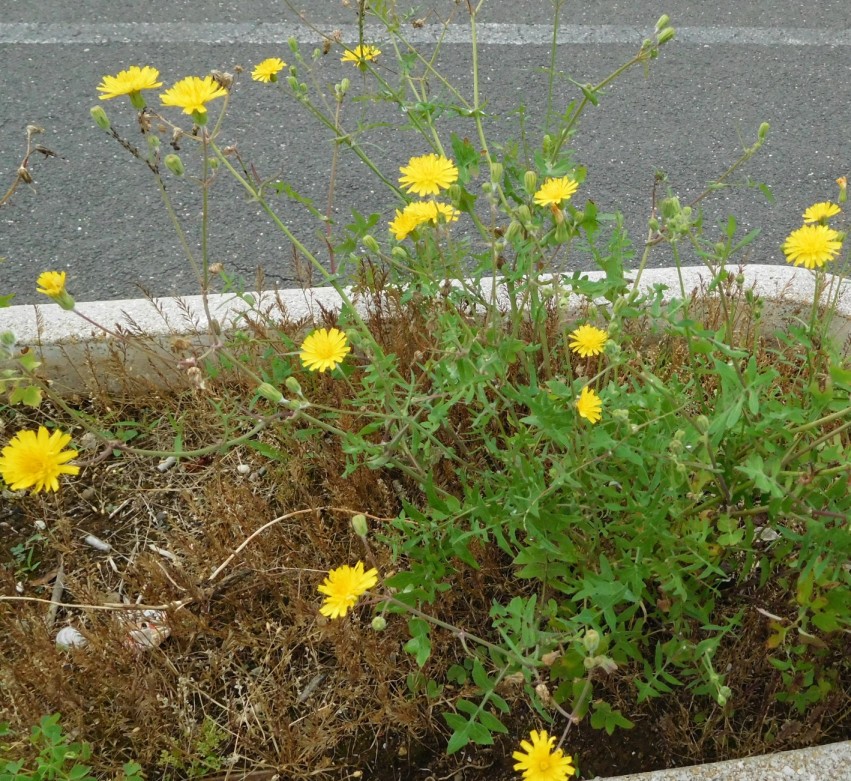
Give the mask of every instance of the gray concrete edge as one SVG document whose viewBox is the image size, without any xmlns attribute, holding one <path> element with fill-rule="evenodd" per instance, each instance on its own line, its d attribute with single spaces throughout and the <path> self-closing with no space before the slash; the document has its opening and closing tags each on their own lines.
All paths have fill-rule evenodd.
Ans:
<svg viewBox="0 0 851 781">
<path fill-rule="evenodd" d="M 111 329 L 117 325 L 148 334 L 162 336 L 203 331 L 206 327 L 202 296 L 195 295 L 175 298 L 133 299 L 77 303 L 77 311 Z M 45 304 L 13 306 L 0 311 L 0 329 L 12 331 L 21 345 L 50 345 L 105 338 L 104 332 L 72 313 L 45 299 Z M 808 302 L 812 300 L 814 289 L 814 274 L 803 269 L 783 266 L 753 264 L 742 267 L 747 286 L 760 296 L 768 300 Z M 281 303 L 293 320 L 318 318 L 322 308 L 335 309 L 340 307 L 340 297 L 333 288 L 321 287 L 302 290 L 266 291 L 252 294 L 259 309 L 273 311 Z M 208 300 L 212 316 L 225 327 L 233 325 L 250 306 L 233 294 L 210 294 Z M 667 286 L 669 296 L 679 295 L 680 281 L 676 268 L 646 269 L 641 278 L 641 288 L 648 290 L 659 284 Z M 682 268 L 683 285 L 687 293 L 709 284 L 712 274 L 704 267 Z M 851 318 L 851 280 L 842 280 L 837 312 Z M 592 280 L 603 278 L 604 272 L 590 271 L 582 274 Z M 636 272 L 626 274 L 629 280 Z"/>
</svg>

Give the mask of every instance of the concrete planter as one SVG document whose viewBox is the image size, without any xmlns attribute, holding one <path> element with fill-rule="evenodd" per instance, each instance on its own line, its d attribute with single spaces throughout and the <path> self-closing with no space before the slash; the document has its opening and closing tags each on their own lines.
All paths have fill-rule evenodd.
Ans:
<svg viewBox="0 0 851 781">
<path fill-rule="evenodd" d="M 78 303 L 78 310 L 110 329 L 121 327 L 141 337 L 124 345 L 103 335 L 102 331 L 50 302 L 42 306 L 18 306 L 0 311 L 0 330 L 12 330 L 20 345 L 30 346 L 41 356 L 45 372 L 61 391 L 81 392 L 97 388 L 109 391 L 112 365 L 120 360 L 124 371 L 155 382 L 158 376 L 165 379 L 176 363 L 172 342 L 175 334 L 205 333 L 207 329 L 201 296 L 190 296 L 179 299 L 158 299 L 155 305 L 146 300 L 131 300 Z M 793 778 L 802 781 L 851 781 L 851 741 L 830 745 L 706 765 L 620 776 L 606 781 L 785 781 Z M 764 308 L 767 319 L 807 318 L 814 290 L 813 274 L 802 269 L 764 265 L 753 265 L 745 267 L 746 286 L 771 303 Z M 294 319 L 318 316 L 321 310 L 339 308 L 340 298 L 331 287 L 255 294 L 260 308 L 275 312 L 281 303 Z M 847 347 L 851 346 L 851 282 L 835 280 L 841 287 L 832 332 Z M 211 312 L 224 329 L 235 326 L 248 305 L 231 295 L 213 295 L 208 298 Z M 675 269 L 646 270 L 641 284 L 648 289 L 659 284 L 667 285 L 672 296 L 679 295 L 680 279 Z M 687 292 L 707 286 L 711 276 L 705 268 L 682 269 L 682 278 Z M 586 274 L 591 280 L 604 276 L 599 271 Z M 145 350 L 133 346 L 134 341 L 145 345 Z"/>
</svg>

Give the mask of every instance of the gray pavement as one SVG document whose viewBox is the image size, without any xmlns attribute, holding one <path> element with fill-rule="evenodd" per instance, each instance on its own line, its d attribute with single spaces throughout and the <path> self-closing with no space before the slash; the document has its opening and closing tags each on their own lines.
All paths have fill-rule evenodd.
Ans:
<svg viewBox="0 0 851 781">
<path fill-rule="evenodd" d="M 632 54 L 666 10 L 680 33 L 645 74 L 635 69 L 610 89 L 599 107 L 588 111 L 571 146 L 590 175 L 575 199 L 592 198 L 602 211 L 622 210 L 635 245 L 642 244 L 654 171 L 661 168 L 683 200 L 694 196 L 754 139 L 760 121 L 772 123 L 768 143 L 740 176 L 769 185 L 777 200 L 771 205 L 756 188 L 726 189 L 703 203 L 708 231 L 734 213 L 743 229 L 763 228 L 748 260 L 764 263 L 783 263 L 779 247 L 808 204 L 836 196 L 835 177 L 851 174 L 851 9 L 846 0 L 814 4 L 788 0 L 659 3 L 645 1 L 564 3 L 557 67 L 579 82 L 599 80 Z M 65 269 L 78 301 L 138 297 L 141 285 L 156 295 L 189 294 L 198 290 L 177 243 L 151 175 L 91 123 L 89 107 L 101 103 L 120 130 L 133 134 L 133 116 L 125 101 L 98 102 L 95 88 L 102 78 L 135 63 L 156 65 L 166 87 L 182 76 L 250 64 L 277 54 L 291 62 L 285 39 L 295 33 L 309 53 L 315 36 L 284 3 L 268 0 L 201 2 L 150 0 L 140 18 L 138 5 L 105 0 L 83 2 L 0 0 L 0 184 L 10 182 L 24 146 L 24 129 L 30 122 L 46 128 L 39 141 L 63 157 L 34 162 L 35 191 L 22 188 L 0 217 L 0 293 L 16 292 L 15 304 L 34 302 L 34 278 L 44 269 Z M 235 144 L 264 177 L 280 176 L 324 210 L 331 153 L 329 137 L 285 92 L 243 79 L 234 95 L 222 139 Z M 496 142 L 514 137 L 511 110 L 525 103 L 532 138 L 544 105 L 551 3 L 534 0 L 486 0 L 480 19 L 482 87 Z M 212 188 L 211 258 L 253 282 L 255 268 L 264 267 L 267 285 L 292 286 L 295 279 L 290 245 L 224 176 Z M 425 27 L 410 31 L 427 47 L 439 19 L 453 13 L 454 27 L 437 63 L 455 81 L 465 82 L 471 66 L 462 3 L 436 0 L 419 6 Z M 351 154 L 341 159 L 335 220 L 345 225 L 349 207 L 382 213 L 382 227 L 392 214 L 393 201 Z M 383 126 L 361 137 L 391 179 L 410 155 L 425 151 L 412 134 Z M 353 34 L 355 2 L 301 2 L 322 30 Z M 324 253 L 319 225 L 296 204 L 280 199 L 281 216 L 316 253 Z M 355 72 L 334 51 L 321 63 L 321 80 L 328 85 L 348 74 L 355 94 L 362 89 Z M 186 181 L 169 186 L 189 227 L 199 211 L 198 195 Z M 439 126 L 472 136 L 472 124 L 444 117 Z M 576 95 L 575 87 L 561 79 L 556 101 L 563 106 Z M 369 108 L 369 119 L 399 123 L 399 117 Z M 344 119 L 353 127 L 364 106 L 350 104 Z M 663 248 L 653 256 L 653 265 L 669 265 L 671 257 Z M 584 258 L 575 256 L 576 268 L 591 268 Z"/>
</svg>

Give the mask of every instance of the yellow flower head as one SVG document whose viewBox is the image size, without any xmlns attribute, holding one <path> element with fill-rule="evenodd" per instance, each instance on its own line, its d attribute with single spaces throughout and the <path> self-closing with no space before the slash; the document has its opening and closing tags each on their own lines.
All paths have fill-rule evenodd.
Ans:
<svg viewBox="0 0 851 781">
<path fill-rule="evenodd" d="M 583 358 L 591 356 L 595 356 L 602 353 L 608 340 L 608 332 L 589 325 L 582 325 L 571 333 L 569 337 L 572 341 L 568 344 L 572 351 L 578 354 Z"/>
<path fill-rule="evenodd" d="M 346 50 L 341 58 L 341 62 L 352 62 L 356 67 L 365 68 L 367 62 L 375 62 L 381 52 L 377 47 L 366 44 L 360 44 L 350 50 Z"/>
<path fill-rule="evenodd" d="M 579 398 L 576 403 L 577 412 L 581 417 L 586 419 L 593 424 L 597 422 L 601 419 L 602 401 L 595 391 L 586 386 L 582 390 Z"/>
<path fill-rule="evenodd" d="M 524 781 L 567 781 L 576 771 L 572 763 L 572 757 L 565 756 L 562 749 L 554 749 L 555 737 L 550 737 L 546 731 L 540 732 L 533 730 L 529 733 L 531 741 L 521 740 L 522 751 L 513 752 L 512 758 L 519 761 L 514 766 L 514 770 L 522 772 Z"/>
<path fill-rule="evenodd" d="M 46 271 L 41 273 L 37 279 L 37 292 L 52 298 L 57 298 L 65 293 L 66 272 Z"/>
<path fill-rule="evenodd" d="M 813 205 L 806 210 L 803 216 L 805 223 L 823 222 L 829 218 L 841 212 L 841 208 L 838 205 L 831 202 L 822 202 Z"/>
<path fill-rule="evenodd" d="M 806 225 L 792 232 L 787 238 L 782 248 L 788 262 L 810 269 L 820 268 L 826 263 L 835 259 L 841 250 L 842 238 L 839 232 L 824 225 Z"/>
<path fill-rule="evenodd" d="M 307 336 L 301 346 L 300 358 L 304 366 L 309 370 L 323 372 L 327 369 L 334 370 L 351 350 L 345 333 L 335 328 L 327 329 L 322 328 L 314 331 Z"/>
<path fill-rule="evenodd" d="M 58 491 L 59 487 L 58 479 L 61 474 L 78 475 L 79 467 L 65 463 L 78 455 L 76 450 L 63 450 L 70 440 L 70 435 L 55 429 L 52 434 L 44 427 L 40 426 L 37 432 L 29 430 L 20 431 L 2 450 L 0 457 L 0 475 L 13 491 L 32 488 L 34 493 L 41 491 Z"/>
<path fill-rule="evenodd" d="M 172 106 L 181 108 L 185 114 L 206 114 L 206 103 L 214 99 L 226 96 L 228 92 L 208 74 L 203 79 L 196 76 L 189 76 L 177 82 L 169 89 L 160 95 L 161 103 L 166 106 Z"/>
<path fill-rule="evenodd" d="M 402 211 L 396 210 L 395 219 L 389 223 L 389 227 L 398 241 L 405 239 L 410 233 L 422 224 L 430 223 L 435 225 L 442 222 L 452 222 L 457 221 L 459 214 L 458 210 L 448 204 L 432 201 L 421 201 L 407 204 Z"/>
<path fill-rule="evenodd" d="M 104 76 L 101 83 L 96 89 L 104 93 L 100 97 L 103 101 L 125 95 L 129 95 L 135 107 L 141 90 L 154 89 L 162 86 L 162 82 L 157 81 L 160 72 L 155 68 L 148 66 L 141 67 L 137 66 L 132 66 L 114 76 Z M 145 101 L 141 101 L 142 108 Z"/>
<path fill-rule="evenodd" d="M 326 596 L 319 613 L 329 618 L 334 619 L 345 616 L 350 609 L 354 607 L 359 597 L 376 585 L 378 578 L 378 572 L 374 567 L 365 572 L 363 562 L 358 561 L 355 567 L 345 565 L 329 571 L 328 576 L 318 587 L 318 591 Z"/>
<path fill-rule="evenodd" d="M 447 188 L 458 180 L 458 170 L 453 162 L 445 157 L 434 154 L 428 154 L 411 158 L 407 166 L 400 167 L 400 172 L 404 175 L 399 178 L 400 183 L 409 192 L 419 196 L 436 195 L 443 189 Z"/>
<path fill-rule="evenodd" d="M 279 58 L 269 58 L 257 64 L 252 73 L 252 79 L 256 81 L 268 83 L 277 81 L 277 74 L 286 67 L 286 63 Z"/>
<path fill-rule="evenodd" d="M 578 188 L 578 183 L 569 177 L 548 178 L 534 195 L 534 203 L 542 206 L 551 205 L 560 206 L 563 202 L 568 200 L 575 193 Z"/>
</svg>

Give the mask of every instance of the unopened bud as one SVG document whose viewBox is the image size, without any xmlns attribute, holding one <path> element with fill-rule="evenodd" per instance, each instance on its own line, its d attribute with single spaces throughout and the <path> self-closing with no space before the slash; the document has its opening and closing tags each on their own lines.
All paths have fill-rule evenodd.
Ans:
<svg viewBox="0 0 851 781">
<path fill-rule="evenodd" d="M 531 170 L 527 170 L 524 175 L 524 188 L 529 195 L 533 195 L 536 191 L 538 178 L 536 172 Z"/>
<path fill-rule="evenodd" d="M 667 14 L 663 14 L 656 23 L 655 27 L 656 33 L 666 28 L 670 25 L 670 18 Z"/>
<path fill-rule="evenodd" d="M 95 106 L 90 109 L 91 117 L 99 128 L 105 131 L 109 131 L 111 126 L 110 121 L 104 109 L 100 106 Z"/>
<path fill-rule="evenodd" d="M 351 524 L 353 529 L 358 536 L 362 538 L 366 538 L 368 531 L 367 520 L 364 514 L 356 514 L 351 519 Z"/>
<path fill-rule="evenodd" d="M 299 45 L 297 39 L 294 37 L 290 37 L 288 40 L 289 47 L 294 54 L 297 54 L 299 50 Z"/>
<path fill-rule="evenodd" d="M 770 128 L 770 124 L 768 122 L 764 122 L 759 126 L 758 133 L 758 137 L 760 141 L 764 141 Z"/>
<path fill-rule="evenodd" d="M 562 216 L 562 222 L 556 225 L 554 236 L 556 242 L 560 244 L 565 243 L 570 239 L 570 232 L 569 227 L 566 222 L 564 222 Z M 560 209 L 558 214 L 561 214 Z"/>
<path fill-rule="evenodd" d="M 404 247 L 396 246 L 391 249 L 391 255 L 398 260 L 402 262 L 406 262 L 410 259 L 407 251 Z"/>
<path fill-rule="evenodd" d="M 292 393 L 299 396 L 303 395 L 302 389 L 297 379 L 293 376 L 290 376 L 285 379 L 285 387 Z"/>
<path fill-rule="evenodd" d="M 594 654 L 599 646 L 600 640 L 600 635 L 595 629 L 590 629 L 585 632 L 583 639 L 583 644 L 588 653 Z"/>
<path fill-rule="evenodd" d="M 500 182 L 503 176 L 504 169 L 502 164 L 498 162 L 493 162 L 490 169 L 491 179 L 492 183 L 496 183 Z"/>
<path fill-rule="evenodd" d="M 694 422 L 696 428 L 702 433 L 706 432 L 709 426 L 709 418 L 705 415 L 698 415 Z"/>
<path fill-rule="evenodd" d="M 450 200 L 452 204 L 456 206 L 460 203 L 462 192 L 461 186 L 457 183 L 453 183 L 448 189 L 447 193 Z"/>
<path fill-rule="evenodd" d="M 532 216 L 531 211 L 527 205 L 523 204 L 517 208 L 516 215 L 521 224 L 525 227 L 531 223 Z"/>
<path fill-rule="evenodd" d="M 269 383 L 264 382 L 259 385 L 256 392 L 262 397 L 276 404 L 279 404 L 284 401 L 284 396 L 279 390 Z"/>
<path fill-rule="evenodd" d="M 362 242 L 364 246 L 372 252 L 376 253 L 380 252 L 380 246 L 375 238 L 371 234 L 367 234 L 362 237 Z"/>
<path fill-rule="evenodd" d="M 508 242 L 512 242 L 519 234 L 522 228 L 521 224 L 516 220 L 512 220 L 505 232 L 504 237 Z"/>
<path fill-rule="evenodd" d="M 657 40 L 659 46 L 663 45 L 668 42 L 675 37 L 675 29 L 672 27 L 667 27 L 659 33 Z"/>
<path fill-rule="evenodd" d="M 386 627 L 387 623 L 385 618 L 381 616 L 377 616 L 372 619 L 371 626 L 374 631 L 379 632 L 383 631 Z"/>
<path fill-rule="evenodd" d="M 183 176 L 185 172 L 185 168 L 180 157 L 177 154 L 171 153 L 164 158 L 164 165 L 173 173 L 178 176 Z"/>
</svg>

